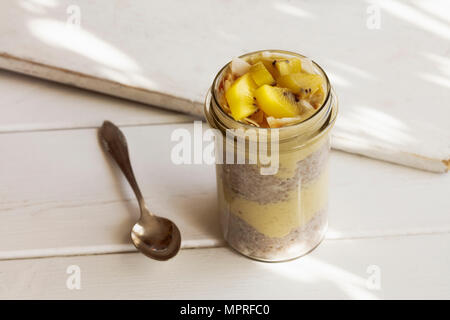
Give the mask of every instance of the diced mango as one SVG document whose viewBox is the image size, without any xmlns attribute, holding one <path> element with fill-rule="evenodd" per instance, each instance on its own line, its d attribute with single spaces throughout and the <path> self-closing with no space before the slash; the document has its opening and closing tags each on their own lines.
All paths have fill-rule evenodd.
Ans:
<svg viewBox="0 0 450 320">
<path fill-rule="evenodd" d="M 258 87 L 263 85 L 265 84 L 274 85 L 275 83 L 275 79 L 267 69 L 263 63 L 263 62 L 259 61 L 250 67 L 250 71 L 249 72 L 252 78 Z"/>
<path fill-rule="evenodd" d="M 254 94 L 256 98 L 259 107 L 264 111 L 266 115 L 271 116 L 276 118 L 291 117 L 298 116 L 301 112 L 301 107 L 296 101 L 296 99 L 293 93 L 287 89 L 283 88 L 275 87 L 268 85 L 264 85 L 259 88 L 255 90 Z"/>
<path fill-rule="evenodd" d="M 242 76 L 235 80 L 235 81 L 225 93 L 226 99 L 231 111 L 232 116 L 236 120 L 240 120 L 247 117 L 253 113 L 257 110 L 254 99 L 254 92 L 257 87 L 255 83 L 248 72 Z"/>
<path fill-rule="evenodd" d="M 295 58 L 290 58 L 292 59 L 275 60 L 274 64 L 280 76 L 284 76 L 293 73 L 297 73 L 301 71 L 301 62 L 299 59 Z"/>
<path fill-rule="evenodd" d="M 287 74 L 289 75 L 282 76 L 277 79 L 277 82 L 280 87 L 288 88 L 295 93 L 300 93 L 304 95 L 312 94 L 316 92 L 322 85 L 323 80 L 321 76 L 316 74 L 299 73 Z"/>
</svg>

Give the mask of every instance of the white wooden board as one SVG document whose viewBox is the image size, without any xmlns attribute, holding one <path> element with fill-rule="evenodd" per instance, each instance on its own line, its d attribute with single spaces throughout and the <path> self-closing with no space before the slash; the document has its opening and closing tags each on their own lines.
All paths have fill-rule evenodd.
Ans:
<svg viewBox="0 0 450 320">
<path fill-rule="evenodd" d="M 0 67 L 159 106 L 200 114 L 204 95 L 218 69 L 232 57 L 257 49 L 278 48 L 300 52 L 312 57 L 327 70 L 338 93 L 340 104 L 340 115 L 334 134 L 333 147 L 340 149 L 424 169 L 443 172 L 447 169 L 450 156 L 450 132 L 448 122 L 450 112 L 446 105 L 450 98 L 448 57 L 450 32 L 447 1 L 377 1 L 375 8 L 372 2 L 350 0 L 335 2 L 313 1 L 292 2 L 286 1 L 188 1 L 131 1 L 119 2 L 79 0 L 75 4 L 69 0 L 37 0 L 23 1 L 5 0 L 0 5 Z M 368 28 L 375 9 L 380 15 L 380 29 Z M 72 22 L 77 9 L 80 13 L 81 29 L 68 26 L 67 21 Z"/>
<path fill-rule="evenodd" d="M 0 259 L 95 253 L 133 251 L 129 238 L 129 232 L 133 223 L 137 219 L 138 209 L 132 193 L 121 174 L 104 154 L 99 145 L 95 129 L 6 133 L 0 134 L 0 178 Z M 331 172 L 330 228 L 328 238 L 338 239 L 419 233 L 450 232 L 450 199 L 448 195 L 450 176 L 419 171 L 337 152 L 332 153 Z M 169 139 L 174 129 L 183 128 L 193 132 L 193 124 L 173 124 L 130 127 L 122 128 L 128 139 L 131 157 L 139 183 L 151 209 L 156 213 L 170 218 L 180 225 L 185 247 L 209 247 L 223 244 L 218 225 L 216 203 L 216 187 L 214 167 L 210 165 L 174 165 L 170 159 L 172 147 L 176 144 Z"/>
<path fill-rule="evenodd" d="M 429 236 L 415 236 L 400 238 L 344 240 L 327 240 L 308 256 L 286 263 L 270 264 L 253 261 L 243 257 L 226 248 L 183 250 L 172 260 L 165 262 L 153 261 L 137 253 L 5 261 L 0 261 L 0 299 L 7 299 L 159 299 L 350 299 L 450 299 L 450 281 L 448 275 L 448 267 L 450 263 L 450 234 Z M 79 266 L 81 273 L 81 290 L 67 290 L 66 283 L 69 276 L 65 271 L 72 265 Z M 379 290 L 367 285 L 370 275 L 381 281 Z"/>
<path fill-rule="evenodd" d="M 89 128 L 99 127 L 104 120 L 109 120 L 119 125 L 136 125 L 166 123 L 188 122 L 193 121 L 192 117 L 182 114 L 152 107 L 127 100 L 120 99 L 43 80 L 30 77 L 16 73 L 0 70 L 0 90 L 1 94 L 0 105 L 0 132 L 9 132 L 58 129 Z"/>
</svg>

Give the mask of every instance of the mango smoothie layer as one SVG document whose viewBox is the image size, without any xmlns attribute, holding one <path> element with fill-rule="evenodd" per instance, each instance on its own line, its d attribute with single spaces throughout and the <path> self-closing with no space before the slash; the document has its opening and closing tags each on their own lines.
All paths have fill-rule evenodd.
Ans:
<svg viewBox="0 0 450 320">
<path fill-rule="evenodd" d="M 237 215 L 253 227 L 259 232 L 269 237 L 283 237 L 289 234 L 293 230 L 309 222 L 315 213 L 326 208 L 328 200 L 328 169 L 324 169 L 318 178 L 289 192 L 285 201 L 263 204 L 253 201 L 247 200 L 238 196 L 234 196 L 228 203 L 230 212 Z"/>
<path fill-rule="evenodd" d="M 247 200 L 257 202 L 261 204 L 267 204 L 286 200 L 289 193 L 300 185 L 306 185 L 312 180 L 317 178 L 328 163 L 329 138 L 325 137 L 299 150 L 291 152 L 280 154 L 278 172 L 274 175 L 260 175 L 260 168 L 256 165 L 242 164 L 244 165 L 230 165 L 226 164 L 218 166 L 218 179 L 221 179 L 219 184 L 224 184 L 225 201 L 230 201 L 233 197 L 231 192 Z"/>
<path fill-rule="evenodd" d="M 302 149 L 280 156 L 280 167 L 277 175 L 261 176 L 257 167 L 249 165 L 223 165 L 218 176 L 219 188 L 219 202 L 222 207 L 227 208 L 228 212 L 236 215 L 262 234 L 269 237 L 284 237 L 292 230 L 300 227 L 309 222 L 313 215 L 318 212 L 326 209 L 328 198 L 328 161 L 329 139 L 323 138 Z"/>
</svg>

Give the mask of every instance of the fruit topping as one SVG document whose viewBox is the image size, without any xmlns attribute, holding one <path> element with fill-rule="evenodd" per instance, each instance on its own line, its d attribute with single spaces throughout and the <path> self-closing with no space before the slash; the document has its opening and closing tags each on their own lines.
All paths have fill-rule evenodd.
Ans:
<svg viewBox="0 0 450 320">
<path fill-rule="evenodd" d="M 255 83 L 252 79 L 249 73 L 245 73 L 234 82 L 225 93 L 226 99 L 232 115 L 235 120 L 240 120 L 247 117 L 253 113 L 258 109 L 255 103 L 254 95 L 254 91 L 257 87 Z"/>
<path fill-rule="evenodd" d="M 287 58 L 281 55 L 273 55 L 268 52 L 263 52 L 244 58 L 234 58 L 226 71 L 218 87 L 220 95 L 218 100 L 223 110 L 236 120 L 253 126 L 265 128 L 276 128 L 297 123 L 307 119 L 312 116 L 323 103 L 325 96 L 324 78 L 316 72 L 313 62 L 306 58 Z"/>
<path fill-rule="evenodd" d="M 301 106 L 298 102 L 298 98 L 290 91 L 288 89 L 270 86 L 271 85 L 263 85 L 254 92 L 258 105 L 263 111 L 266 115 L 278 118 L 289 117 L 293 117 L 301 113 Z"/>
<path fill-rule="evenodd" d="M 251 66 L 249 63 L 244 60 L 240 58 L 235 58 L 232 60 L 231 67 L 231 71 L 234 76 L 239 77 L 243 75 L 248 72 Z"/>
<path fill-rule="evenodd" d="M 303 96 L 307 96 L 316 92 L 322 85 L 322 76 L 315 74 L 309 74 L 300 72 L 300 73 L 287 74 L 278 78 L 277 81 L 278 85 L 292 90 L 292 92 L 300 94 Z"/>
<path fill-rule="evenodd" d="M 267 69 L 264 64 L 260 61 L 251 66 L 249 71 L 252 78 L 258 87 L 266 84 L 270 85 L 274 85 L 276 84 L 275 80 L 272 75 Z"/>
<path fill-rule="evenodd" d="M 294 124 L 299 122 L 303 119 L 302 118 L 301 116 L 297 116 L 293 117 L 277 118 L 271 117 L 267 117 L 267 121 L 271 129 L 272 128 L 279 128 L 285 126 Z"/>
<path fill-rule="evenodd" d="M 288 75 L 289 74 L 293 73 L 297 73 L 301 71 L 301 62 L 299 59 L 293 58 L 292 59 L 288 59 L 276 60 L 273 61 L 273 64 L 277 70 L 280 76 Z"/>
</svg>

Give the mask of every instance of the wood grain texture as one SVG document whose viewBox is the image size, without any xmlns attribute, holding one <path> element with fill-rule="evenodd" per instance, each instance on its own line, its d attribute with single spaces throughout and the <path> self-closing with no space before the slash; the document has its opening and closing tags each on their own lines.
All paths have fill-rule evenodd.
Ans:
<svg viewBox="0 0 450 320">
<path fill-rule="evenodd" d="M 5 261 L 0 261 L 0 299 L 20 298 L 25 299 L 225 299 L 432 299 L 450 299 L 450 280 L 448 274 L 450 243 L 450 234 L 445 235 L 398 237 L 382 239 L 326 240 L 308 256 L 290 262 L 274 264 L 252 261 L 226 248 L 183 250 L 172 260 L 165 262 L 153 261 L 137 253 Z M 71 264 L 81 268 L 81 290 L 69 290 L 66 286 L 67 277 L 66 270 Z M 380 290 L 369 289 L 367 282 L 374 269 L 379 269 Z"/>
<path fill-rule="evenodd" d="M 112 252 L 133 250 L 129 241 L 129 233 L 132 225 L 138 216 L 138 208 L 131 191 L 121 174 L 99 147 L 96 129 L 82 129 L 34 132 L 0 133 L 0 176 L 2 180 L 0 187 L 0 259 L 43 256 Z M 334 239 L 390 235 L 444 232 L 450 231 L 450 199 L 447 195 L 450 184 L 450 177 L 423 172 L 333 151 L 331 161 L 331 173 L 330 226 L 328 237 Z M 193 124 L 174 124 L 122 128 L 128 140 L 131 160 L 144 196 L 155 213 L 170 218 L 180 226 L 185 247 L 217 246 L 223 243 L 218 225 L 216 203 L 216 187 L 214 167 L 206 164 L 188 165 L 174 165 L 171 160 L 171 150 L 176 143 L 171 141 L 171 133 L 177 129 L 184 129 L 193 134 Z"/>
<path fill-rule="evenodd" d="M 32 2 L 7 0 L 1 3 L 0 36 L 0 67 L 159 106 L 200 115 L 205 94 L 219 68 L 233 57 L 243 53 L 270 47 L 297 51 L 312 57 L 326 69 L 340 99 L 340 115 L 334 131 L 334 148 L 436 172 L 446 172 L 450 158 L 449 108 L 445 108 L 441 102 L 450 100 L 448 76 L 448 59 L 450 31 L 448 17 L 440 14 L 449 10 L 449 4 L 442 1 L 393 1 L 378 1 L 381 21 L 379 30 L 368 27 L 370 17 L 370 3 L 348 0 L 325 5 L 320 1 L 303 2 L 294 4 L 288 1 L 269 1 L 262 4 L 249 2 L 196 0 L 181 9 L 178 1 L 141 1 L 117 2 L 80 0 L 76 3 L 80 13 L 81 28 L 66 25 L 73 11 L 68 10 L 73 3 L 69 0 L 54 2 Z M 257 14 L 259 23 L 246 18 Z M 283 37 L 279 36 L 279 25 L 283 25 Z"/>
</svg>

